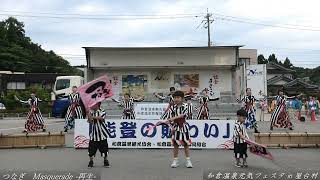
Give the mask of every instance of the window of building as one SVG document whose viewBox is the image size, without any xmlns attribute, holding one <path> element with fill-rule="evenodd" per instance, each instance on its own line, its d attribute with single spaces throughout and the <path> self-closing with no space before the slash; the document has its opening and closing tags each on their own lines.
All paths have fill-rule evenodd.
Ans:
<svg viewBox="0 0 320 180">
<path fill-rule="evenodd" d="M 15 89 L 13 90 L 20 89 L 25 89 L 25 82 L 8 82 L 7 85 L 7 89 Z"/>
</svg>

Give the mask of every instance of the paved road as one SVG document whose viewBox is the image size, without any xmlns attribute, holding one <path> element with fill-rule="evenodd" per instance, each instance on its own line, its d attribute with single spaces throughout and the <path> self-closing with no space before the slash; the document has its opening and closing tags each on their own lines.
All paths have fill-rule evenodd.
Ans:
<svg viewBox="0 0 320 180">
<path fill-rule="evenodd" d="M 170 168 L 171 155 L 171 151 L 162 149 L 160 150 L 155 149 L 151 150 L 138 150 L 115 149 L 110 151 L 109 157 L 111 165 L 111 168 L 102 168 L 102 161 L 100 157 L 96 157 L 94 170 L 101 171 L 103 179 L 109 180 L 167 180 L 171 179 L 178 180 L 194 180 L 201 179 L 204 171 L 209 169 L 220 170 L 225 170 L 231 172 L 239 169 L 234 166 L 233 161 L 233 153 L 229 150 L 195 150 L 191 151 L 191 155 L 194 166 L 194 169 L 187 169 L 182 165 L 176 169 Z M 87 170 L 88 159 L 86 150 L 77 150 L 70 148 L 52 148 L 50 149 L 26 149 L 0 150 L 0 169 L 19 170 L 32 171 L 51 170 L 74 171 Z M 278 170 L 303 170 L 307 169 L 320 171 L 320 149 L 270 149 L 276 159 L 274 161 L 266 160 L 250 154 L 248 161 L 250 167 L 245 170 L 257 173 L 266 170 L 270 172 Z M 180 162 L 184 163 L 182 151 L 180 151 Z"/>
</svg>

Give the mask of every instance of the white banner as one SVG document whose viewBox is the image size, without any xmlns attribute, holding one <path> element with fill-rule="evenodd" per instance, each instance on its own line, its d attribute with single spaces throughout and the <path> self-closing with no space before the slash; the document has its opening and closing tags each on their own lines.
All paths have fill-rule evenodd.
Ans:
<svg viewBox="0 0 320 180">
<path fill-rule="evenodd" d="M 119 99 L 120 95 L 121 92 L 122 94 L 122 76 L 116 75 L 111 75 L 107 76 L 110 77 L 110 82 L 112 85 L 112 89 L 114 94 L 113 98 L 115 99 Z"/>
<path fill-rule="evenodd" d="M 265 95 L 267 95 L 267 91 L 266 66 L 265 64 L 260 64 L 256 65 L 249 65 L 246 70 L 247 76 L 247 88 L 251 88 L 252 94 L 254 96 L 258 99 L 260 99 L 264 98 Z"/>
<path fill-rule="evenodd" d="M 168 103 L 137 103 L 134 108 L 135 114 L 136 119 L 148 119 L 159 120 L 161 116 L 164 112 L 166 109 L 168 105 Z"/>
<path fill-rule="evenodd" d="M 172 148 L 171 133 L 170 129 L 167 125 L 163 126 L 158 126 L 150 130 L 148 130 L 149 125 L 157 123 L 153 120 L 131 120 L 109 119 L 106 122 L 111 135 L 108 139 L 109 147 L 112 148 Z M 190 130 L 190 134 L 192 142 L 191 148 L 196 149 L 233 148 L 232 135 L 233 137 L 233 129 L 235 121 L 231 120 L 188 120 Z M 84 119 L 77 119 L 75 123 L 74 140 L 74 148 L 87 148 L 89 143 L 89 123 Z"/>
</svg>

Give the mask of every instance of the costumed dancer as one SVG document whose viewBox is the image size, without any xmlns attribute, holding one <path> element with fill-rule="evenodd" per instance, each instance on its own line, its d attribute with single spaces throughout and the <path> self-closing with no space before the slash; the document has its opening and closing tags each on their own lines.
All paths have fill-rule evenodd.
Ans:
<svg viewBox="0 0 320 180">
<path fill-rule="evenodd" d="M 83 119 L 83 113 L 82 108 L 80 104 L 81 100 L 80 95 L 77 91 L 77 86 L 73 86 L 72 88 L 72 92 L 73 93 L 69 94 L 68 99 L 70 104 L 67 110 L 67 112 L 65 118 L 65 122 L 64 131 L 66 132 L 70 129 L 74 128 L 75 120 L 76 119 Z"/>
<path fill-rule="evenodd" d="M 245 141 L 245 139 L 249 139 L 249 137 L 244 126 L 244 124 L 247 118 L 247 112 L 243 109 L 241 109 L 237 111 L 237 120 L 235 124 L 233 133 L 234 151 L 234 156 L 236 160 L 235 166 L 238 167 L 247 167 L 248 165 L 246 160 L 248 156 L 247 153 L 247 144 Z M 243 159 L 242 163 L 241 165 L 240 159 Z"/>
<path fill-rule="evenodd" d="M 253 96 L 252 96 L 251 92 L 251 88 L 247 88 L 246 91 L 246 96 L 241 100 L 242 104 L 242 108 L 247 112 L 247 116 L 245 124 L 246 128 L 250 129 L 254 129 L 255 134 L 256 133 L 259 133 L 256 118 L 256 114 L 255 103 L 260 100 L 258 100 Z"/>
<path fill-rule="evenodd" d="M 188 108 L 187 113 L 188 111 L 187 115 L 188 114 L 186 118 L 188 120 L 192 120 L 193 118 L 193 107 L 192 100 L 198 100 L 195 97 L 195 95 L 198 93 L 193 92 L 192 88 L 190 88 L 190 91 L 185 95 L 185 99 L 187 106 L 187 110 Z"/>
<path fill-rule="evenodd" d="M 309 103 L 308 101 L 308 106 L 310 111 L 311 121 L 316 121 L 316 115 L 317 103 L 314 97 L 311 96 L 310 99 Z"/>
<path fill-rule="evenodd" d="M 308 108 L 308 101 L 306 98 L 303 103 L 304 112 L 305 118 L 306 120 L 308 117 L 308 111 L 309 113 Z"/>
<path fill-rule="evenodd" d="M 186 119 L 188 120 L 192 120 L 193 118 L 193 105 L 191 101 L 192 100 L 192 96 L 186 96 L 185 99 L 187 107 L 187 115 Z"/>
<path fill-rule="evenodd" d="M 316 115 L 319 115 L 320 111 L 319 112 L 320 104 L 319 99 L 315 98 L 316 104 Z"/>
<path fill-rule="evenodd" d="M 169 94 L 166 96 L 162 96 L 156 93 L 154 95 L 161 100 L 167 101 L 168 105 L 165 111 L 161 116 L 160 119 L 166 119 L 171 117 L 173 105 L 174 104 L 173 101 L 173 95 L 175 91 L 175 87 L 170 87 L 170 94 Z"/>
<path fill-rule="evenodd" d="M 187 104 L 183 103 L 184 95 L 185 94 L 181 91 L 177 91 L 173 94 L 174 102 L 174 103 L 172 111 L 172 117 L 167 119 L 168 122 L 172 124 L 172 142 L 174 147 L 173 151 L 173 155 L 174 159 L 171 165 L 172 168 L 175 168 L 179 166 L 178 156 L 179 146 L 179 145 L 183 145 L 184 147 L 185 154 L 186 160 L 186 166 L 187 168 L 191 168 L 193 167 L 190 159 L 189 145 L 190 147 L 191 143 L 189 128 L 188 124 L 186 122 L 186 118 L 188 115 L 188 109 Z"/>
<path fill-rule="evenodd" d="M 27 116 L 27 120 L 25 123 L 25 128 L 23 132 L 35 132 L 39 130 L 40 128 L 44 132 L 46 131 L 43 118 L 41 112 L 39 108 L 39 102 L 41 102 L 43 101 L 38 98 L 37 98 L 34 92 L 31 93 L 31 98 L 30 98 L 26 101 L 21 100 L 15 96 L 15 99 L 21 103 L 26 104 L 28 104 L 30 107 L 30 111 Z"/>
<path fill-rule="evenodd" d="M 294 98 L 294 96 L 292 97 L 288 97 L 284 95 L 282 90 L 278 90 L 278 95 L 274 97 L 276 101 L 276 107 L 271 116 L 271 119 L 270 130 L 273 130 L 273 127 L 282 128 L 289 128 L 289 130 L 293 130 L 293 125 L 290 120 L 288 114 L 286 107 L 286 102 L 287 98 Z"/>
<path fill-rule="evenodd" d="M 261 111 L 260 116 L 260 121 L 264 121 L 265 116 L 264 118 L 264 113 L 267 109 L 268 111 L 268 103 L 266 95 L 264 99 L 265 100 L 260 101 L 259 105 L 261 106 L 259 107 Z"/>
<path fill-rule="evenodd" d="M 214 101 L 219 100 L 219 98 L 211 99 L 210 99 L 208 94 L 208 90 L 206 87 L 202 92 L 202 96 L 201 94 L 198 98 L 199 102 L 198 112 L 197 119 L 200 120 L 205 120 L 209 119 L 209 109 L 208 105 L 209 101 Z"/>
<path fill-rule="evenodd" d="M 124 96 L 123 100 L 120 101 L 113 99 L 115 102 L 119 103 L 119 106 L 123 107 L 123 112 L 122 119 L 135 119 L 134 104 L 134 102 L 139 102 L 143 101 L 143 97 L 140 97 L 136 99 L 132 97 L 131 97 L 129 93 L 125 93 Z"/>
<path fill-rule="evenodd" d="M 98 149 L 104 159 L 103 164 L 104 162 L 104 167 L 110 167 L 110 165 L 108 159 L 107 160 L 108 154 L 108 143 L 107 139 L 110 135 L 105 121 L 106 115 L 105 110 L 100 107 L 102 102 L 98 102 L 98 103 L 91 107 L 89 111 L 87 111 L 88 120 L 89 126 L 89 135 L 90 139 L 89 142 L 88 153 L 90 161 L 89 162 L 88 167 L 92 168 L 94 164 L 93 159 L 95 156 Z"/>
<path fill-rule="evenodd" d="M 295 117 L 298 118 L 296 119 L 300 121 L 302 116 L 301 113 L 303 105 L 303 104 L 299 97 L 297 96 L 295 96 L 295 98 L 294 102 L 295 102 L 294 106 L 295 112 L 296 110 Z"/>
</svg>

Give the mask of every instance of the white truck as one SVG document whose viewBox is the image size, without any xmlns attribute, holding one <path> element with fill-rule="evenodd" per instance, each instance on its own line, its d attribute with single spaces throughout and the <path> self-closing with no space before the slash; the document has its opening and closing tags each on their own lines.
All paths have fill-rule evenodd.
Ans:
<svg viewBox="0 0 320 180">
<path fill-rule="evenodd" d="M 52 111 L 52 115 L 55 117 L 64 117 L 66 113 L 69 103 L 67 96 L 72 92 L 72 87 L 75 86 L 79 87 L 80 86 L 84 84 L 84 78 L 80 76 L 58 76 L 56 79 L 53 89 L 53 91 L 51 94 L 51 99 L 53 103 Z"/>
</svg>

